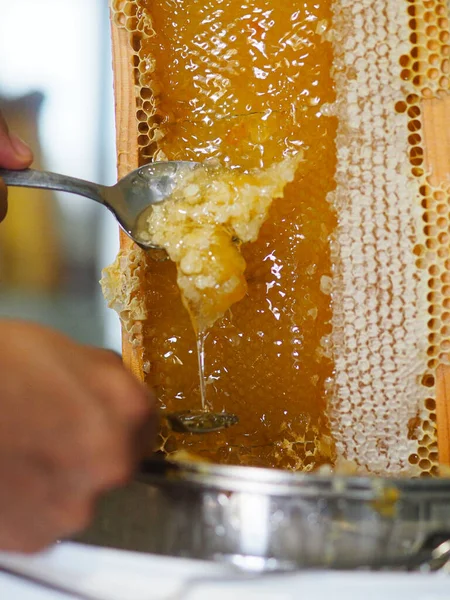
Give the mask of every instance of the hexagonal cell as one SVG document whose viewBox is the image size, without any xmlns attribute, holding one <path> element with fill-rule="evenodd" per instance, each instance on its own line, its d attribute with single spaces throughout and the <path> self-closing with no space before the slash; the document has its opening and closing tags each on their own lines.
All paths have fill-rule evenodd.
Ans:
<svg viewBox="0 0 450 600">
<path fill-rule="evenodd" d="M 112 3 L 112 10 L 117 13 L 119 12 L 123 12 L 124 8 L 127 3 L 127 0 L 113 0 Z"/>
<path fill-rule="evenodd" d="M 133 2 L 127 1 L 122 9 L 124 14 L 128 17 L 135 17 L 137 13 L 137 6 L 135 2 Z"/>
<path fill-rule="evenodd" d="M 125 27 L 127 18 L 126 17 L 123 13 L 124 12 L 115 12 L 113 18 L 115 24 L 120 27 Z"/>
</svg>

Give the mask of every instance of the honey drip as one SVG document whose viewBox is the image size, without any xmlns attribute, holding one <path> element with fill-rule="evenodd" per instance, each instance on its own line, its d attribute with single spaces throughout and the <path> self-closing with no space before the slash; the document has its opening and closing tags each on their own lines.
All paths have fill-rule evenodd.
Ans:
<svg viewBox="0 0 450 600">
<path fill-rule="evenodd" d="M 201 400 L 201 407 L 203 411 L 212 410 L 212 406 L 207 402 L 206 383 L 205 370 L 205 341 L 207 334 L 203 331 L 197 332 L 197 353 L 198 357 L 199 377 L 199 384 Z"/>
</svg>

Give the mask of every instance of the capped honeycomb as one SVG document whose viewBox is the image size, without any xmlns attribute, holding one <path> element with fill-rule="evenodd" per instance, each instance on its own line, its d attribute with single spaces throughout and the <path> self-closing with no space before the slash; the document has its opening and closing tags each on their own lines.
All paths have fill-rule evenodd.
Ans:
<svg viewBox="0 0 450 600">
<path fill-rule="evenodd" d="M 431 169 L 427 157 L 427 111 L 448 92 L 450 41 L 447 3 L 440 0 L 294 0 L 288 3 L 260 0 L 247 4 L 236 0 L 112 0 L 114 26 L 128 33 L 129 66 L 135 83 L 136 139 L 140 165 L 152 160 L 217 161 L 237 178 L 255 169 L 264 170 L 301 150 L 303 159 L 281 197 L 272 204 L 256 241 L 242 245 L 247 293 L 206 331 L 205 366 L 208 406 L 239 414 L 239 424 L 223 433 L 201 436 L 176 434 L 163 428 L 160 444 L 168 454 L 183 449 L 222 463 L 280 467 L 308 471 L 335 461 L 352 461 L 361 471 L 379 474 L 438 474 L 435 371 L 439 364 L 450 364 L 450 274 L 449 185 Z M 105 272 L 104 287 L 138 351 L 145 380 L 156 389 L 163 410 L 200 409 L 196 337 L 178 287 L 176 266 L 164 253 L 124 248 L 115 264 Z"/>
</svg>

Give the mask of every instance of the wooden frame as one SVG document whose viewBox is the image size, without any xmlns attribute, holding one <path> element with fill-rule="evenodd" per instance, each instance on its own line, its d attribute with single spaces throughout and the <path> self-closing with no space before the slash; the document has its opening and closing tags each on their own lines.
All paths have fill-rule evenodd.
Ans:
<svg viewBox="0 0 450 600">
<path fill-rule="evenodd" d="M 444 96 L 439 98 L 426 99 L 422 101 L 423 128 L 424 136 L 425 165 L 426 171 L 430 173 L 430 183 L 435 187 L 445 189 L 450 186 L 450 96 Z M 437 370 L 436 404 L 439 462 L 444 465 L 450 465 L 450 367 L 442 364 Z"/>
<path fill-rule="evenodd" d="M 137 126 L 135 114 L 136 101 L 132 65 L 132 51 L 128 32 L 112 23 L 113 63 L 115 82 L 118 173 L 119 178 L 138 167 Z M 432 174 L 432 183 L 437 186 L 450 184 L 450 95 L 440 98 L 424 100 L 422 104 L 425 141 L 425 157 L 426 167 Z M 438 370 L 436 395 L 438 440 L 440 464 L 450 465 L 450 367 L 442 365 Z M 138 378 L 143 379 L 142 360 L 140 354 L 133 349 L 126 334 L 123 334 L 123 356 L 125 364 Z M 127 236 L 121 232 L 120 240 L 122 249 L 128 249 L 132 244 Z"/>
<path fill-rule="evenodd" d="M 133 79 L 132 60 L 133 55 L 129 39 L 130 34 L 124 29 L 117 26 L 112 19 L 111 28 L 113 56 L 116 134 L 117 170 L 119 179 L 138 167 L 138 158 L 136 110 L 135 84 Z M 139 379 L 143 380 L 142 355 L 134 350 L 126 333 L 122 333 L 122 351 L 124 363 Z M 126 234 L 120 229 L 120 249 L 129 249 L 133 244 Z"/>
</svg>

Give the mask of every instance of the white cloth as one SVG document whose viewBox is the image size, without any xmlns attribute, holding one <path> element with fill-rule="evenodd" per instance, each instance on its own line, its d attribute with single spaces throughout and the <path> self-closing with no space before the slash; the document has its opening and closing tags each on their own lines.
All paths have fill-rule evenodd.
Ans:
<svg viewBox="0 0 450 600">
<path fill-rule="evenodd" d="M 99 600 L 328 600 L 425 600 L 450 600 L 450 577 L 446 575 L 364 573 L 360 572 L 323 572 L 311 571 L 282 575 L 266 575 L 245 580 L 231 567 L 198 561 L 168 558 L 66 543 L 59 545 L 48 551 L 29 557 L 0 553 L 0 566 L 13 567 L 23 572 L 92 596 Z M 70 596 L 45 589 L 35 584 L 19 580 L 9 575 L 0 574 L 0 600 L 68 600 Z"/>
</svg>

